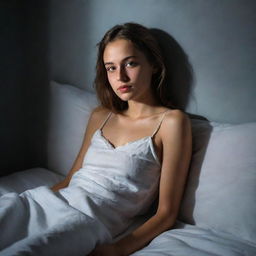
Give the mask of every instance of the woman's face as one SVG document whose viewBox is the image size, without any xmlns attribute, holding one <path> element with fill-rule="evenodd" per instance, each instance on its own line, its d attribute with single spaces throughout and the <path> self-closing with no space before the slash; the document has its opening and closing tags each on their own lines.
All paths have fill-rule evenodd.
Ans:
<svg viewBox="0 0 256 256">
<path fill-rule="evenodd" d="M 135 47 L 131 41 L 123 39 L 118 39 L 114 41 L 109 43 L 108 43 L 103 54 L 103 59 L 107 74 L 108 80 L 114 92 L 124 101 L 146 99 L 151 93 L 151 80 L 154 69 L 147 59 L 143 52 L 142 52 Z"/>
</svg>

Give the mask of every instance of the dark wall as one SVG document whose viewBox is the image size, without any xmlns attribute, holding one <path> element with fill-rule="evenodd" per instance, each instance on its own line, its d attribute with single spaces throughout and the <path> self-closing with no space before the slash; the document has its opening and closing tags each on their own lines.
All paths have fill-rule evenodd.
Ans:
<svg viewBox="0 0 256 256">
<path fill-rule="evenodd" d="M 26 130 L 27 126 L 26 123 L 27 119 L 26 112 L 26 71 L 27 67 L 26 58 L 26 44 L 24 36 L 26 28 L 26 24 L 24 12 L 25 11 L 23 1 L 2 1 L 0 4 L 0 53 L 1 58 L 0 75 L 0 113 L 1 117 L 0 134 L 0 143 L 1 175 L 11 169 L 16 170 L 27 166 L 28 150 L 27 135 Z"/>
<path fill-rule="evenodd" d="M 0 127 L 0 176 L 18 170 L 25 169 L 43 164 L 44 152 L 43 148 L 45 139 L 43 134 L 42 118 L 47 111 L 46 103 L 48 79 L 47 56 L 47 38 L 45 38 L 47 27 L 47 20 L 46 15 L 47 3 L 36 4 L 31 1 L 8 0 L 10 1 L 0 1 L 0 54 L 1 58 L 0 67 L 0 118 L 1 122 Z"/>
<path fill-rule="evenodd" d="M 48 0 L 40 1 L 26 0 L 26 26 L 27 30 L 26 37 L 27 79 L 26 77 L 27 89 L 26 102 L 28 123 L 29 125 L 27 131 L 30 148 L 29 159 L 28 158 L 29 167 L 39 167 L 37 166 L 45 167 L 46 159 L 47 128 L 46 120 L 47 120 L 49 112 L 48 106 L 49 96 L 49 81 L 50 77 L 49 70 L 49 49 L 48 45 L 49 41 L 49 4 Z"/>
</svg>

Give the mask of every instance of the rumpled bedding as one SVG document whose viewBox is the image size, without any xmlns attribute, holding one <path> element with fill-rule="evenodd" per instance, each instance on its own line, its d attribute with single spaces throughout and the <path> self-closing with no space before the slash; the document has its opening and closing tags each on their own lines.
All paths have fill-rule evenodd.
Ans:
<svg viewBox="0 0 256 256">
<path fill-rule="evenodd" d="M 0 198 L 0 231 L 2 229 L 0 241 L 0 256 L 33 255 L 50 255 L 86 255 L 99 243 L 109 242 L 111 238 L 110 234 L 103 224 L 87 215 L 72 207 L 49 188 L 45 186 L 43 186 L 30 190 L 28 190 L 20 194 L 14 193 L 7 193 Z"/>
<path fill-rule="evenodd" d="M 89 250 L 97 243 L 107 241 L 109 237 L 100 223 L 66 204 L 62 199 L 58 197 L 48 188 L 40 185 L 44 184 L 51 186 L 62 178 L 54 175 L 49 175 L 49 171 L 39 168 L 2 178 L 0 178 L 0 191 L 4 196 L 0 198 L 0 241 L 1 247 L 0 252 L 0 256 L 29 255 L 34 255 L 38 256 L 45 255 L 50 256 L 63 255 L 72 256 L 86 255 Z M 211 229 L 185 224 L 179 221 L 174 229 L 166 231 L 154 239 L 144 248 L 132 254 L 134 256 L 256 256 L 256 245 L 241 239 L 230 234 L 221 232 Z M 25 192 L 29 197 L 25 199 L 17 194 L 35 186 L 40 186 L 37 190 L 44 195 L 47 193 L 47 201 L 40 197 L 34 198 L 32 190 Z M 134 227 L 130 227 L 125 233 L 129 233 L 136 227 L 140 225 L 146 220 L 142 217 Z M 22 221 L 28 221 L 28 228 L 23 229 Z M 22 210 L 29 206 L 31 210 L 29 215 Z M 54 224 L 50 230 L 46 230 L 46 227 L 50 222 Z M 13 215 L 12 222 L 6 220 L 9 215 Z M 36 173 L 40 173 L 40 179 L 36 180 Z M 50 206 L 51 212 L 45 211 L 45 208 Z M 35 215 L 35 208 L 42 214 Z M 58 219 L 54 214 L 57 210 L 59 213 Z M 126 234 L 121 234 L 117 240 Z M 19 193 L 9 193 L 15 191 Z M 26 180 L 25 184 L 22 179 Z"/>
<path fill-rule="evenodd" d="M 256 245 L 229 234 L 210 229 L 195 226 L 186 224 L 179 222 L 175 229 L 169 230 L 163 233 L 157 237 L 147 246 L 143 249 L 131 255 L 133 256 L 256 256 Z"/>
<path fill-rule="evenodd" d="M 26 190 L 46 185 L 51 187 L 52 186 L 63 180 L 66 177 L 62 175 L 49 170 L 44 168 L 31 168 L 33 169 L 29 169 L 10 174 L 11 175 L 5 176 L 0 178 L 0 197 L 5 194 L 8 193 L 12 192 L 21 193 L 25 191 Z"/>
</svg>

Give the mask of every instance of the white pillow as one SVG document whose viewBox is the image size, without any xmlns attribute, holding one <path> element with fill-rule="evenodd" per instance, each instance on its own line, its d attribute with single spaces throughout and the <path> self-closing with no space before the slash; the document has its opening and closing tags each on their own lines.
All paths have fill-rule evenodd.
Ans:
<svg viewBox="0 0 256 256">
<path fill-rule="evenodd" d="M 98 105 L 96 95 L 92 93 L 67 84 L 61 84 L 51 80 L 50 87 L 50 118 L 48 124 L 48 137 L 47 150 L 48 168 L 63 175 L 67 174 L 72 166 L 81 146 L 88 119 L 93 108 Z"/>
<path fill-rule="evenodd" d="M 180 210 L 179 219 L 187 223 L 210 228 L 230 233 L 246 240 L 256 243 L 256 138 L 256 123 L 248 123 L 235 125 L 227 124 L 220 124 L 206 121 L 192 120 L 193 138 L 193 155 L 187 184 Z"/>
</svg>

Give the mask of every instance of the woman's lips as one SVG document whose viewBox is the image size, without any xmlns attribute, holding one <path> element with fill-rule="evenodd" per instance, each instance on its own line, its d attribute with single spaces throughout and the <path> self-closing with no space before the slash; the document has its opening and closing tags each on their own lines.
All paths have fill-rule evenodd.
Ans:
<svg viewBox="0 0 256 256">
<path fill-rule="evenodd" d="M 123 93 L 130 91 L 130 90 L 132 86 L 122 86 L 118 88 L 119 91 Z"/>
</svg>

